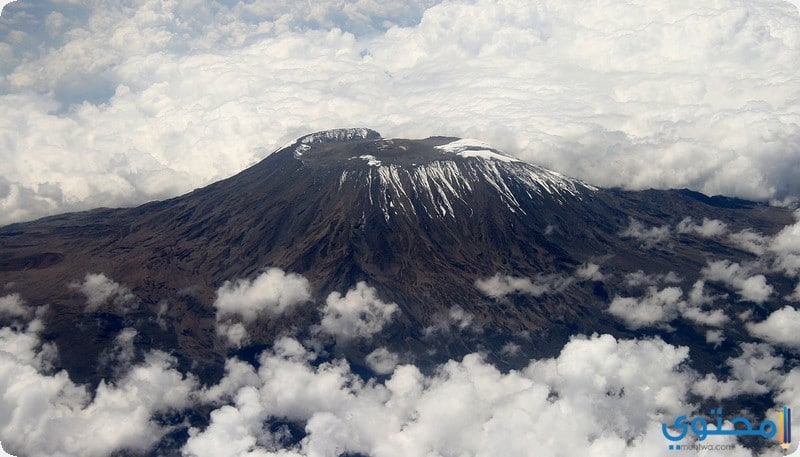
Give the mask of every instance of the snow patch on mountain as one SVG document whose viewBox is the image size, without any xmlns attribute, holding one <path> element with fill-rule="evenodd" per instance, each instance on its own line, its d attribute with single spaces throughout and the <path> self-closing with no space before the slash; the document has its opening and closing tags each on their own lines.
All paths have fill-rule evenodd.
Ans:
<svg viewBox="0 0 800 457">
<path fill-rule="evenodd" d="M 365 128 L 342 128 L 317 132 L 301 137 L 298 141 L 303 144 L 322 144 L 334 142 L 342 142 L 359 140 L 364 139 L 377 139 L 382 138 L 380 134 L 373 130 Z"/>
<path fill-rule="evenodd" d="M 398 212 L 417 215 L 423 213 L 431 217 L 455 217 L 458 207 L 470 208 L 474 193 L 481 185 L 488 185 L 494 190 L 512 213 L 526 214 L 524 201 L 547 195 L 562 203 L 567 199 L 582 199 L 584 194 L 596 189 L 577 180 L 570 179 L 549 170 L 519 161 L 501 161 L 480 157 L 484 160 L 438 160 L 425 164 L 410 166 L 383 163 L 372 156 L 360 156 L 370 165 L 369 169 L 358 172 L 346 171 L 340 176 L 339 189 L 349 182 L 354 186 L 364 186 L 368 187 L 369 203 L 380 207 L 387 222 Z"/>
<path fill-rule="evenodd" d="M 463 157 L 474 157 L 486 159 L 497 160 L 504 162 L 519 162 L 519 160 L 501 153 L 488 144 L 479 140 L 471 139 L 460 139 L 444 145 L 437 146 L 436 148 L 448 153 L 453 153 Z"/>
<path fill-rule="evenodd" d="M 357 157 L 367 162 L 369 166 L 377 167 L 381 167 L 382 162 L 372 155 L 364 155 Z"/>
<path fill-rule="evenodd" d="M 306 152 L 311 149 L 311 146 L 307 144 L 300 144 L 295 148 L 294 153 L 295 157 L 300 157 Z"/>
</svg>

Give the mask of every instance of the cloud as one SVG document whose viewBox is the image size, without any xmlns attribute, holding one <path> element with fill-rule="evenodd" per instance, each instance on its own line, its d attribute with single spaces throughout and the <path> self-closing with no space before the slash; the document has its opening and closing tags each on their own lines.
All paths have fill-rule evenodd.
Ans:
<svg viewBox="0 0 800 457">
<path fill-rule="evenodd" d="M 669 322 L 677 317 L 681 317 L 700 325 L 715 327 L 720 327 L 730 320 L 722 309 L 706 309 L 713 307 L 713 302 L 717 297 L 708 296 L 704 291 L 704 281 L 696 281 L 685 300 L 681 287 L 672 286 L 661 289 L 654 285 L 649 285 L 644 296 L 638 298 L 634 296 L 625 297 L 615 296 L 608 308 L 608 312 L 623 322 L 631 329 L 637 329 L 645 327 L 656 327 Z M 637 286 L 641 285 L 640 279 L 651 284 L 650 280 L 663 280 L 670 276 L 647 278 L 637 273 L 634 277 Z"/>
<path fill-rule="evenodd" d="M 727 226 L 724 222 L 714 219 L 703 218 L 702 225 L 695 224 L 691 218 L 687 217 L 682 220 L 676 227 L 676 233 L 689 234 L 694 233 L 707 238 L 720 237 L 728 233 L 729 230 Z"/>
<path fill-rule="evenodd" d="M 16 457 L 12 455 L 7 453 L 2 446 L 2 444 L 0 441 L 0 457 Z"/>
<path fill-rule="evenodd" d="M 784 375 L 779 381 L 780 385 L 774 402 L 777 404 L 791 405 L 796 398 L 800 395 L 800 368 L 794 368 Z"/>
<path fill-rule="evenodd" d="M 85 296 L 87 300 L 85 311 L 90 312 L 96 311 L 103 306 L 108 304 L 112 304 L 122 311 L 128 310 L 136 305 L 136 298 L 128 288 L 110 279 L 102 273 L 87 273 L 83 281 L 70 283 L 70 287 L 76 290 Z"/>
<path fill-rule="evenodd" d="M 525 3 L 508 0 L 386 2 L 338 0 L 288 3 L 212 2 L 202 5 L 140 1 L 124 4 L 103 0 L 93 3 L 19 0 L 5 10 L 0 24 L 0 224 L 95 206 L 129 205 L 172 196 L 230 175 L 262 158 L 272 149 L 305 132 L 361 123 L 391 136 L 418 137 L 440 134 L 482 138 L 520 157 L 603 186 L 692 188 L 706 193 L 765 199 L 800 195 L 798 146 L 800 142 L 800 78 L 795 71 L 800 55 L 800 14 L 787 2 L 725 0 L 710 7 L 685 0 L 662 7 L 621 0 L 592 4 L 543 0 Z"/>
<path fill-rule="evenodd" d="M 637 270 L 636 272 L 624 274 L 624 283 L 629 287 L 633 287 L 650 286 L 664 284 L 679 284 L 681 281 L 677 274 L 671 271 L 665 274 L 647 274 L 641 270 Z"/>
<path fill-rule="evenodd" d="M 326 298 L 326 304 L 322 310 L 322 319 L 317 329 L 333 336 L 340 341 L 346 341 L 356 338 L 369 337 L 382 330 L 385 325 L 391 322 L 393 314 L 400 309 L 395 303 L 386 303 L 379 299 L 376 290 L 362 281 L 343 296 L 338 292 L 333 292 Z"/>
<path fill-rule="evenodd" d="M 16 293 L 0 297 L 0 316 L 22 318 L 26 318 L 30 317 L 30 310 L 25 307 L 20 295 Z"/>
<path fill-rule="evenodd" d="M 721 309 L 717 309 L 710 311 L 704 311 L 699 308 L 692 307 L 681 308 L 681 314 L 683 318 L 690 320 L 697 324 L 714 327 L 720 327 L 727 323 L 730 319 Z"/>
<path fill-rule="evenodd" d="M 720 327 L 727 323 L 729 319 L 722 309 L 717 309 L 705 310 L 702 308 L 708 308 L 713 306 L 714 301 L 718 298 L 726 298 L 723 296 L 710 296 L 705 293 L 705 282 L 701 280 L 697 280 L 693 285 L 688 295 L 688 302 L 681 306 L 681 313 L 683 317 L 692 321 L 698 324 L 715 327 Z"/>
<path fill-rule="evenodd" d="M 740 347 L 742 352 L 739 356 L 726 359 L 726 365 L 731 369 L 727 380 L 722 381 L 712 372 L 696 382 L 692 387 L 692 391 L 706 398 L 724 399 L 740 395 L 751 394 L 765 394 L 775 389 L 780 376 L 776 376 L 775 371 L 782 367 L 784 362 L 782 358 L 774 355 L 771 347 L 765 344 L 741 343 Z"/>
<path fill-rule="evenodd" d="M 270 446 L 272 440 L 262 428 L 266 417 L 262 408 L 258 407 L 257 392 L 250 388 L 244 388 L 237 393 L 236 404 L 231 406 L 227 405 L 211 412 L 211 423 L 203 434 L 198 434 L 195 428 L 191 430 L 189 440 L 183 450 L 184 455 L 193 456 L 216 456 L 225 457 L 244 456 L 257 445 Z"/>
<path fill-rule="evenodd" d="M 707 343 L 714 345 L 714 348 L 717 348 L 721 343 L 725 341 L 725 338 L 721 330 L 707 330 L 705 333 L 705 338 Z"/>
<path fill-rule="evenodd" d="M 650 249 L 668 243 L 671 239 L 671 231 L 669 225 L 665 225 L 658 227 L 647 227 L 641 222 L 635 219 L 631 218 L 628 227 L 621 232 L 620 236 L 624 238 L 632 238 L 639 241 L 641 246 L 646 249 Z"/>
<path fill-rule="evenodd" d="M 737 264 L 730 265 L 718 264 L 714 268 L 731 270 L 727 272 L 718 271 L 714 274 L 721 277 L 721 281 L 737 287 L 734 283 L 741 283 L 743 275 L 749 270 L 759 269 L 765 272 L 780 273 L 789 278 L 797 278 L 800 273 L 800 209 L 794 212 L 795 223 L 784 226 L 779 232 L 772 236 L 763 235 L 751 229 L 747 229 L 733 233 L 728 232 L 727 228 L 716 221 L 704 220 L 703 226 L 698 226 L 687 219 L 678 224 L 678 230 L 690 232 L 704 231 L 720 238 L 727 233 L 727 241 L 737 247 L 757 256 L 759 262 L 753 262 L 745 267 Z M 766 293 L 766 286 L 760 292 L 761 285 L 755 282 L 761 282 L 761 278 L 752 280 L 750 292 L 759 297 Z M 710 265 L 707 270 L 713 269 Z"/>
<path fill-rule="evenodd" d="M 455 325 L 460 332 L 470 327 L 473 323 L 474 319 L 474 315 L 466 311 L 461 307 L 457 305 L 451 307 L 448 313 L 449 321 Z"/>
<path fill-rule="evenodd" d="M 367 364 L 375 373 L 382 374 L 387 374 L 392 373 L 399 362 L 398 356 L 385 348 L 381 347 L 373 351 L 367 355 L 366 360 Z"/>
<path fill-rule="evenodd" d="M 605 276 L 600 270 L 600 265 L 590 262 L 583 265 L 576 270 L 575 274 L 576 278 L 582 280 L 601 281 L 607 278 Z"/>
<path fill-rule="evenodd" d="M 474 321 L 475 316 L 465 310 L 460 306 L 454 304 L 445 315 L 438 313 L 433 316 L 431 325 L 425 328 L 423 332 L 426 337 L 430 336 L 438 331 L 446 334 L 452 331 L 459 332 L 471 331 L 472 332 L 481 332 L 482 330 Z"/>
<path fill-rule="evenodd" d="M 0 430 L 6 449 L 15 454 L 35 457 L 40 456 L 65 455 L 104 456 L 125 449 L 137 453 L 146 453 L 168 430 L 154 418 L 157 414 L 184 409 L 191 404 L 191 395 L 197 388 L 196 379 L 183 375 L 174 369 L 177 360 L 162 352 L 156 351 L 147 354 L 142 364 L 130 367 L 121 378 L 114 382 L 101 381 L 92 395 L 86 386 L 73 384 L 65 371 L 52 372 L 48 359 L 55 357 L 52 345 L 42 344 L 38 333 L 44 328 L 36 318 L 23 329 L 13 330 L 7 327 L 0 329 L 0 390 Z"/>
<path fill-rule="evenodd" d="M 277 268 L 271 268 L 252 280 L 240 279 L 233 282 L 227 280 L 217 291 L 214 305 L 219 316 L 235 315 L 239 316 L 247 323 L 251 323 L 261 316 L 275 316 L 285 313 L 293 307 L 311 299 L 309 282 L 301 276 L 293 273 L 287 273 Z"/>
<path fill-rule="evenodd" d="M 429 455 L 519 455 L 529 452 L 531 443 L 537 443 L 537 451 L 549 455 L 629 455 L 658 454 L 665 449 L 660 423 L 694 408 L 687 403 L 688 388 L 697 376 L 681 366 L 688 356 L 688 349 L 671 346 L 658 339 L 638 341 L 618 340 L 605 335 L 573 338 L 556 358 L 533 361 L 525 370 L 502 373 L 476 354 L 442 364 L 432 375 L 424 375 L 413 365 L 398 365 L 385 382 L 362 382 L 342 360 L 315 364 L 313 354 L 295 351 L 282 355 L 276 349 L 262 353 L 256 382 L 239 388 L 230 402 L 212 411 L 210 424 L 204 428 L 192 428 L 182 453 L 193 457 L 263 455 L 326 455 L 355 454 L 410 457 Z M 289 420 L 304 426 L 305 436 L 298 444 L 287 441 L 285 434 L 269 425 Z"/>
<path fill-rule="evenodd" d="M 800 283 L 798 283 L 793 292 L 793 293 L 786 297 L 786 299 L 796 302 L 800 301 Z"/>
<path fill-rule="evenodd" d="M 770 240 L 769 245 L 769 250 L 775 255 L 775 266 L 779 269 L 785 272 L 788 276 L 797 277 L 800 272 L 800 209 L 794 213 L 796 223 L 785 227 Z"/>
<path fill-rule="evenodd" d="M 113 373 L 117 376 L 119 376 L 129 369 L 135 360 L 136 356 L 135 340 L 139 333 L 136 329 L 128 327 L 122 329 L 115 338 L 112 346 L 103 351 L 98 358 L 98 363 L 104 372 Z"/>
<path fill-rule="evenodd" d="M 725 398 L 738 392 L 789 395 L 798 384 L 791 373 L 784 378 L 776 373 L 784 362 L 765 344 L 742 343 L 740 356 L 729 358 L 730 375 L 725 379 L 701 377 L 687 365 L 690 350 L 657 339 L 621 340 L 608 335 L 573 336 L 556 357 L 533 360 L 524 369 L 501 372 L 478 353 L 448 361 L 423 374 L 417 366 L 398 364 L 397 355 L 378 347 L 366 359 L 384 377 L 365 380 L 353 372 L 347 360 L 322 358 L 293 338 L 282 337 L 259 356 L 256 367 L 233 357 L 227 360 L 224 375 L 217 384 L 201 387 L 192 375 L 183 375 L 174 368 L 175 360 L 160 351 L 148 353 L 141 364 L 131 365 L 115 382 L 101 382 L 95 393 L 71 382 L 64 372 L 47 371 L 40 337 L 41 323 L 36 319 L 23 329 L 0 328 L 0 391 L 12 394 L 0 396 L 0 432 L 7 449 L 19 455 L 108 455 L 123 451 L 147 454 L 164 434 L 188 426 L 188 438 L 180 452 L 187 456 L 304 456 L 354 454 L 409 457 L 429 455 L 515 455 L 529 451 L 531 442 L 537 443 L 537 451 L 549 455 L 656 455 L 666 451 L 660 425 L 697 409 L 690 401 L 692 394 Z M 156 419 L 164 413 L 186 411 L 202 404 L 211 410 L 207 425 L 164 425 Z M 128 341 L 134 332 L 123 331 L 118 339 Z"/>
<path fill-rule="evenodd" d="M 777 233 L 773 236 L 767 236 L 749 229 L 734 233 L 728 233 L 727 240 L 735 246 L 759 257 L 759 261 L 764 264 L 763 270 L 783 273 L 785 277 L 796 278 L 800 273 L 800 209 L 794 212 L 795 223 L 786 225 Z M 712 221 L 709 225 L 709 230 L 718 230 L 719 226 Z M 691 227 L 691 222 L 687 226 L 683 221 L 677 226 Z M 720 231 L 716 236 L 721 236 L 727 232 Z"/>
<path fill-rule="evenodd" d="M 482 293 L 490 297 L 499 298 L 512 294 L 522 293 L 536 297 L 561 293 L 576 281 L 596 281 L 606 279 L 600 271 L 600 265 L 589 262 L 578 267 L 571 277 L 557 274 L 539 274 L 534 278 L 529 278 L 506 275 L 498 273 L 491 277 L 476 280 L 475 285 Z"/>
<path fill-rule="evenodd" d="M 750 334 L 758 338 L 770 343 L 794 349 L 800 349 L 800 320 L 800 311 L 788 305 L 771 313 L 765 320 L 755 323 L 749 322 L 745 325 Z"/>
<path fill-rule="evenodd" d="M 234 357 L 226 360 L 224 371 L 225 375 L 217 384 L 210 386 L 204 386 L 202 390 L 197 393 L 197 397 L 206 403 L 220 405 L 233 399 L 234 395 L 240 388 L 258 383 L 259 379 L 254 367 L 249 364 Z M 279 338 L 275 343 L 275 348 L 283 343 L 285 338 Z"/>
<path fill-rule="evenodd" d="M 240 348 L 246 345 L 250 341 L 250 337 L 245 325 L 240 322 L 221 321 L 216 323 L 216 333 L 227 341 L 228 345 L 234 348 Z"/>
<path fill-rule="evenodd" d="M 724 283 L 734 288 L 743 300 L 751 301 L 760 304 L 765 302 L 769 299 L 773 292 L 773 288 L 768 284 L 765 276 L 761 274 L 751 275 L 749 267 L 743 266 L 738 263 L 727 260 L 710 261 L 707 266 L 703 268 L 701 272 L 704 278 L 710 281 L 715 281 Z"/>
<path fill-rule="evenodd" d="M 500 354 L 504 356 L 515 356 L 520 353 L 521 346 L 517 344 L 512 342 L 508 342 L 500 349 Z"/>
<path fill-rule="evenodd" d="M 225 337 L 229 344 L 234 347 L 241 347 L 250 339 L 245 325 L 251 324 L 261 317 L 274 317 L 287 312 L 294 307 L 311 299 L 310 285 L 307 279 L 297 274 L 285 272 L 277 268 L 270 268 L 254 279 L 239 279 L 233 282 L 227 281 L 217 290 L 215 300 L 213 305 L 216 309 L 216 330 L 218 335 Z M 238 318 L 242 322 L 234 322 Z"/>
<path fill-rule="evenodd" d="M 747 251 L 759 256 L 763 254 L 766 251 L 769 238 L 751 230 L 744 230 L 739 232 L 729 234 L 729 240 L 735 245 Z"/>
<path fill-rule="evenodd" d="M 659 290 L 655 287 L 648 287 L 647 295 L 640 299 L 632 297 L 615 297 L 609 306 L 608 312 L 624 322 L 630 329 L 638 329 L 644 327 L 649 327 L 668 322 L 677 317 L 679 306 L 683 293 L 679 287 L 669 287 Z"/>
<path fill-rule="evenodd" d="M 498 273 L 489 278 L 476 280 L 475 285 L 481 292 L 490 297 L 499 298 L 511 294 L 522 293 L 536 297 L 553 294 L 561 292 L 573 282 L 572 278 L 565 277 L 553 274 L 549 275 L 540 274 L 536 278 L 532 279 L 507 275 L 502 275 Z"/>
<path fill-rule="evenodd" d="M 3 8 L 10 3 L 11 3 L 15 0 L 1 0 L 0 3 L 0 13 L 2 13 Z"/>
</svg>

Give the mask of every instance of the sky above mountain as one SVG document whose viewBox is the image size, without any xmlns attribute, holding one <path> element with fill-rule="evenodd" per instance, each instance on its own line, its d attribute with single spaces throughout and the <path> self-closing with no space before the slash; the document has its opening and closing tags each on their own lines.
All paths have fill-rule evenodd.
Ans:
<svg viewBox="0 0 800 457">
<path fill-rule="evenodd" d="M 310 131 L 349 126 L 373 127 L 387 136 L 412 137 L 447 135 L 484 139 L 510 154 L 601 186 L 682 188 L 754 199 L 785 201 L 800 194 L 800 110 L 800 15 L 796 4 L 777 0 L 644 2 L 607 0 L 597 2 L 529 1 L 322 1 L 318 2 L 98 0 L 79 2 L 60 0 L 18 1 L 7 4 L 0 19 L 0 224 L 90 207 L 128 205 L 173 196 L 228 176 L 252 164 L 286 142 Z"/>
</svg>

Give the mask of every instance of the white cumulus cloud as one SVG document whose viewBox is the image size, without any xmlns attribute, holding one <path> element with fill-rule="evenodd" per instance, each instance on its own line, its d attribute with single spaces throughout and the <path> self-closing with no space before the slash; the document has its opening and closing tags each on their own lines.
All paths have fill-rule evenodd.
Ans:
<svg viewBox="0 0 800 457">
<path fill-rule="evenodd" d="M 793 293 L 786 297 L 789 300 L 796 302 L 800 301 L 800 283 L 798 283 L 793 292 Z"/>
<path fill-rule="evenodd" d="M 0 432 L 6 449 L 15 454 L 34 457 L 60 455 L 105 456 L 122 449 L 145 454 L 168 430 L 154 421 L 154 414 L 184 409 L 192 403 L 191 396 L 198 386 L 194 377 L 186 377 L 174 369 L 175 359 L 164 353 L 156 351 L 147 354 L 143 363 L 129 368 L 125 374 L 115 382 L 101 381 L 93 395 L 89 392 L 88 387 L 73 383 L 65 371 L 50 373 L 48 359 L 54 357 L 50 345 L 41 343 L 39 336 L 42 327 L 37 318 L 22 330 L 0 329 Z"/>
<path fill-rule="evenodd" d="M 19 294 L 16 293 L 0 297 L 0 316 L 17 317 L 25 318 L 30 316 L 30 310 L 26 308 L 24 302 Z"/>
<path fill-rule="evenodd" d="M 758 322 L 748 322 L 746 325 L 747 330 L 754 336 L 765 341 L 794 349 L 800 349 L 800 320 L 800 311 L 788 305 L 771 313 L 765 320 Z"/>
<path fill-rule="evenodd" d="M 707 330 L 705 333 L 705 338 L 707 343 L 712 344 L 716 348 L 723 342 L 724 342 L 726 338 L 721 330 Z"/>
<path fill-rule="evenodd" d="M 775 264 L 777 268 L 785 272 L 787 275 L 797 277 L 800 272 L 800 209 L 794 213 L 796 223 L 785 227 L 770 240 L 769 249 L 775 257 Z"/>
<path fill-rule="evenodd" d="M 704 293 L 704 281 L 696 281 L 688 295 L 685 299 L 683 290 L 676 286 L 665 287 L 659 290 L 655 285 L 648 286 L 643 296 L 615 296 L 607 311 L 632 329 L 661 326 L 678 317 L 686 319 L 696 324 L 714 327 L 719 327 L 728 322 L 729 318 L 722 309 L 714 308 L 713 303 L 715 298 Z M 638 285 L 640 279 L 649 279 L 636 273 L 635 277 Z M 648 280 L 658 280 L 657 276 Z"/>
<path fill-rule="evenodd" d="M 677 317 L 678 310 L 683 294 L 682 290 L 678 287 L 669 287 L 659 290 L 655 287 L 649 287 L 645 296 L 640 299 L 635 297 L 615 297 L 609 306 L 608 312 L 624 322 L 630 328 L 635 329 L 655 326 L 667 322 Z"/>
<path fill-rule="evenodd" d="M 366 360 L 367 364 L 375 373 L 382 374 L 388 374 L 393 372 L 399 361 L 399 357 L 394 353 L 382 347 L 373 351 L 367 355 Z"/>
<path fill-rule="evenodd" d="M 670 345 L 660 339 L 622 340 L 608 335 L 574 336 L 555 357 L 532 360 L 524 369 L 501 372 L 478 353 L 438 365 L 425 374 L 415 365 L 398 364 L 397 356 L 384 348 L 375 349 L 366 359 L 384 378 L 363 380 L 344 359 L 322 359 L 294 338 L 282 337 L 259 356 L 257 367 L 232 357 L 226 361 L 224 375 L 217 384 L 200 387 L 195 377 L 177 372 L 174 359 L 161 352 L 149 352 L 142 363 L 132 366 L 113 382 L 101 382 L 93 394 L 88 387 L 74 384 L 63 371 L 48 369 L 46 350 L 38 335 L 42 324 L 36 319 L 23 329 L 0 328 L 0 436 L 7 451 L 25 456 L 73 455 L 102 456 L 122 451 L 146 455 L 164 434 L 178 427 L 188 427 L 188 438 L 181 450 L 183 455 L 196 457 L 301 456 L 355 454 L 410 457 L 432 455 L 525 455 L 533 441 L 541 454 L 559 456 L 584 455 L 661 455 L 667 452 L 660 426 L 683 414 L 692 415 L 698 407 L 690 402 L 691 394 L 725 399 L 737 393 L 773 393 L 781 398 L 791 395 L 800 384 L 794 371 L 783 377 L 778 372 L 784 362 L 765 344 L 741 344 L 742 353 L 726 361 L 731 371 L 724 379 L 700 375 L 689 367 L 689 348 Z M 163 425 L 155 419 L 159 414 L 185 410 L 203 404 L 211 411 L 206 425 Z M 127 328 L 118 339 L 121 345 L 136 335 Z M 750 455 L 744 446 L 732 455 Z M 291 436 L 299 430 L 305 436 L 299 441 Z"/>
<path fill-rule="evenodd" d="M 767 282 L 766 277 L 762 274 L 752 274 L 749 268 L 738 263 L 727 260 L 720 260 L 718 261 L 710 261 L 707 266 L 703 268 L 701 272 L 704 278 L 710 281 L 715 281 L 723 283 L 733 287 L 743 300 L 751 301 L 759 304 L 767 301 L 773 293 L 773 288 Z"/>
<path fill-rule="evenodd" d="M 322 309 L 322 318 L 318 329 L 337 338 L 337 340 L 344 341 L 362 337 L 369 337 L 382 330 L 384 326 L 390 322 L 394 313 L 400 309 L 395 303 L 384 303 L 377 295 L 377 291 L 362 281 L 344 295 L 338 292 L 333 292 L 327 297 L 325 305 Z"/>
<path fill-rule="evenodd" d="M 482 329 L 476 324 L 474 315 L 465 310 L 461 306 L 455 305 L 450 308 L 446 314 L 437 313 L 432 318 L 432 323 L 424 329 L 424 333 L 427 337 L 437 332 L 448 333 L 452 331 L 461 332 L 471 331 L 472 332 L 480 332 Z"/>
<path fill-rule="evenodd" d="M 193 428 L 182 452 L 191 456 L 301 455 L 338 455 L 344 453 L 410 457 L 430 455 L 527 455 L 535 442 L 537 453 L 556 456 L 583 455 L 656 455 L 667 451 L 660 424 L 694 408 L 687 401 L 688 388 L 697 375 L 681 367 L 689 352 L 658 340 L 628 341 L 605 335 L 575 338 L 565 346 L 558 357 L 534 361 L 524 370 L 502 373 L 476 354 L 443 364 L 430 376 L 411 365 L 397 365 L 385 382 L 365 382 L 353 374 L 345 361 L 312 363 L 314 356 L 306 352 L 273 350 L 262 353 L 257 380 L 238 389 L 230 402 L 214 410 L 207 428 Z M 282 434 L 263 426 L 265 422 L 276 418 L 302 423 L 307 436 L 298 444 L 287 443 Z"/>
<path fill-rule="evenodd" d="M 239 279 L 235 281 L 227 281 L 216 291 L 216 298 L 213 305 L 216 309 L 216 333 L 225 338 L 232 347 L 241 347 L 249 341 L 249 334 L 246 327 L 261 317 L 275 317 L 287 312 L 294 307 L 310 300 L 311 296 L 310 285 L 307 279 L 300 275 L 286 272 L 277 268 L 270 268 L 254 279 Z"/>
<path fill-rule="evenodd" d="M 740 343 L 741 354 L 726 361 L 726 365 L 731 369 L 726 380 L 720 380 L 717 375 L 711 373 L 696 382 L 692 387 L 693 392 L 707 398 L 724 399 L 739 395 L 752 394 L 765 394 L 775 389 L 780 377 L 775 375 L 775 371 L 783 366 L 783 359 L 773 354 L 772 349 L 767 344 Z"/>
<path fill-rule="evenodd" d="M 219 316 L 234 315 L 240 316 L 247 324 L 254 321 L 260 316 L 275 316 L 286 312 L 293 307 L 310 299 L 310 286 L 308 280 L 297 274 L 285 272 L 277 268 L 271 268 L 252 280 L 240 279 L 232 282 L 227 280 L 217 291 L 214 305 Z"/>
<path fill-rule="evenodd" d="M 714 219 L 703 218 L 702 224 L 696 224 L 692 219 L 687 217 L 682 220 L 676 227 L 676 231 L 683 234 L 694 233 L 706 238 L 719 237 L 727 234 L 729 230 L 727 226 L 724 222 Z"/>
<path fill-rule="evenodd" d="M 505 296 L 510 294 L 521 293 L 536 297 L 553 294 L 561 292 L 573 282 L 572 278 L 553 274 L 547 275 L 542 274 L 532 279 L 523 277 L 519 277 L 508 275 L 502 275 L 498 273 L 489 278 L 480 279 L 475 282 L 475 286 L 483 293 L 488 296 L 497 298 Z"/>
<path fill-rule="evenodd" d="M 507 295 L 521 293 L 536 297 L 561 293 L 574 283 L 584 281 L 597 281 L 605 279 L 605 275 L 601 272 L 598 264 L 588 262 L 578 267 L 571 276 L 556 274 L 539 274 L 533 278 L 520 277 L 511 275 L 505 275 L 498 273 L 491 277 L 475 280 L 475 287 L 488 297 L 499 298 Z"/>
<path fill-rule="evenodd" d="M 646 249 L 650 249 L 665 244 L 671 240 L 671 231 L 669 225 L 647 227 L 641 222 L 635 219 L 631 218 L 628 226 L 619 235 L 624 238 L 631 238 L 640 241 L 640 245 Z"/>
<path fill-rule="evenodd" d="M 122 310 L 126 310 L 135 304 L 136 298 L 129 288 L 114 281 L 102 273 L 87 273 L 83 281 L 70 283 L 70 287 L 78 291 L 86 297 L 87 301 L 85 311 L 89 312 L 94 311 L 107 304 L 112 304 Z"/>
</svg>

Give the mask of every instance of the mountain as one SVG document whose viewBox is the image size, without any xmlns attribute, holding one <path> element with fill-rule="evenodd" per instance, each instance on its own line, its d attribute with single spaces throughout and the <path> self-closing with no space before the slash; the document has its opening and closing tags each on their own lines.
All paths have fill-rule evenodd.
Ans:
<svg viewBox="0 0 800 457">
<path fill-rule="evenodd" d="M 748 261 L 758 257 L 741 245 L 676 229 L 682 222 L 714 220 L 731 233 L 747 232 L 770 236 L 793 222 L 791 210 L 741 200 L 706 196 L 686 190 L 629 191 L 599 188 L 514 158 L 482 142 L 440 136 L 420 140 L 386 139 L 370 129 L 338 129 L 306 135 L 237 175 L 179 197 L 133 208 L 105 209 L 56 216 L 0 228 L 0 286 L 23 297 L 28 306 L 46 305 L 44 338 L 58 346 L 59 362 L 75 381 L 95 383 L 108 376 L 108 367 L 97 360 L 123 328 L 136 328 L 138 349 L 163 349 L 178 356 L 182 367 L 211 380 L 219 376 L 229 348 L 215 330 L 215 298 L 226 281 L 255 278 L 270 267 L 301 275 L 310 283 L 311 299 L 286 315 L 262 318 L 250 328 L 251 345 L 238 351 L 245 358 L 287 330 L 308 336 L 320 320 L 319 309 L 332 292 L 343 294 L 364 280 L 384 303 L 395 303 L 399 310 L 389 327 L 365 342 L 338 345 L 335 349 L 358 359 L 378 344 L 401 350 L 421 364 L 438 362 L 476 350 L 487 350 L 498 364 L 512 368 L 534 356 L 554 355 L 573 334 L 609 333 L 619 336 L 658 334 L 667 341 L 696 348 L 693 364 L 710 367 L 722 364 L 734 343 L 723 343 L 722 350 L 704 343 L 705 326 L 675 316 L 657 324 L 642 326 L 609 311 L 609 302 L 634 290 L 679 285 L 687 294 L 711 260 Z M 132 295 L 110 290 L 131 303 L 128 307 L 105 305 L 89 307 L 79 285 L 91 274 L 102 274 Z M 763 319 L 775 308 L 745 300 L 722 281 L 706 283 L 710 294 L 727 294 L 720 304 L 728 315 L 750 312 Z M 740 321 L 731 321 L 729 341 L 752 339 Z M 768 278 L 778 294 L 791 294 L 792 284 L 776 276 Z M 469 315 L 469 326 L 458 324 L 445 323 Z"/>
</svg>

